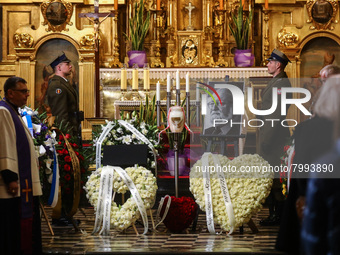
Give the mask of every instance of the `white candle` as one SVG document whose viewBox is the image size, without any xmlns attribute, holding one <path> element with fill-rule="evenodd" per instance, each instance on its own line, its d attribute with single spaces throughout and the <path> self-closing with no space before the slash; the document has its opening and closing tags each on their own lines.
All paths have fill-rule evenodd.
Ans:
<svg viewBox="0 0 340 255">
<path fill-rule="evenodd" d="M 136 67 L 135 64 L 132 72 L 132 89 L 134 90 L 138 90 L 138 67 Z"/>
<path fill-rule="evenodd" d="M 171 76 L 169 72 L 168 71 L 167 78 L 167 92 L 171 92 Z"/>
<path fill-rule="evenodd" d="M 158 81 L 156 85 L 156 101 L 160 101 L 160 82 Z"/>
<path fill-rule="evenodd" d="M 186 77 L 186 92 L 190 92 L 190 77 L 189 72 L 187 72 Z"/>
<path fill-rule="evenodd" d="M 144 90 L 148 90 L 150 89 L 150 85 L 149 72 L 149 68 L 144 68 L 143 79 L 144 77 Z"/>
<path fill-rule="evenodd" d="M 179 90 L 180 90 L 180 77 L 179 70 L 177 70 L 176 75 L 176 89 Z"/>
<path fill-rule="evenodd" d="M 207 7 L 207 26 L 210 26 L 210 14 L 209 5 L 210 5 L 208 2 Z"/>
<path fill-rule="evenodd" d="M 169 13 L 170 19 L 170 27 L 172 24 L 172 3 L 170 3 L 170 15 Z"/>
<path fill-rule="evenodd" d="M 200 101 L 200 96 L 199 87 L 199 83 L 197 83 L 196 86 L 196 101 Z"/>
<path fill-rule="evenodd" d="M 127 88 L 127 72 L 126 68 L 122 68 L 121 71 L 121 90 L 126 90 Z"/>
</svg>

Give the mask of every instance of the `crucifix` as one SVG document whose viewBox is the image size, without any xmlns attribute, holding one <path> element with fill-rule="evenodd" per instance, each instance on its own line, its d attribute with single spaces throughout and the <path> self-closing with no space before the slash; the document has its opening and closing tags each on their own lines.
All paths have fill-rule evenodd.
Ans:
<svg viewBox="0 0 340 255">
<path fill-rule="evenodd" d="M 99 10 L 99 0 L 94 0 L 94 9 L 95 9 L 94 13 L 80 13 L 79 16 L 81 18 L 86 18 L 92 22 L 94 26 L 94 30 L 95 52 L 95 98 L 96 102 L 95 113 L 95 117 L 100 117 L 100 94 L 99 65 L 99 30 L 100 24 L 104 21 L 109 17 L 114 17 L 114 13 L 112 11 L 108 13 L 100 13 Z M 100 22 L 99 20 L 100 16 L 105 18 L 101 20 Z"/>
<path fill-rule="evenodd" d="M 186 29 L 187 30 L 193 30 L 193 28 L 191 22 L 191 18 L 192 10 L 195 9 L 195 5 L 194 7 L 190 1 L 189 4 L 189 5 L 184 8 L 188 10 L 189 18 L 189 24 Z"/>
</svg>

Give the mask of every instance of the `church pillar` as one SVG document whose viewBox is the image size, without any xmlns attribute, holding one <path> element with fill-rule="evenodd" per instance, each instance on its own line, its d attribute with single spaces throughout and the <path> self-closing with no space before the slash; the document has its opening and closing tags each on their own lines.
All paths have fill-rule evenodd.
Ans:
<svg viewBox="0 0 340 255">
<path fill-rule="evenodd" d="M 32 59 L 33 54 L 35 50 L 34 48 L 15 48 L 16 52 L 17 61 L 15 62 L 16 66 L 16 75 L 26 80 L 28 84 L 27 83 L 28 88 L 30 91 L 30 95 L 28 98 L 27 105 L 33 107 L 35 102 L 34 103 L 35 97 L 35 78 L 33 74 L 35 74 L 35 67 L 36 63 Z"/>
<path fill-rule="evenodd" d="M 90 123 L 85 118 L 92 118 L 95 114 L 95 69 L 94 54 L 94 50 L 79 50 L 80 55 L 79 70 L 79 110 L 84 111 L 84 115 L 85 119 L 82 124 L 82 138 L 85 140 L 92 140 L 92 127 Z"/>
</svg>

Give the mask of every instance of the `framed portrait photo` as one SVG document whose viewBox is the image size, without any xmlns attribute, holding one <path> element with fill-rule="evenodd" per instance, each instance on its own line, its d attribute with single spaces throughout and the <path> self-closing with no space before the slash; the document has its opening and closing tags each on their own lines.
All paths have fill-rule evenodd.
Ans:
<svg viewBox="0 0 340 255">
<path fill-rule="evenodd" d="M 244 116 L 236 113 L 240 112 L 240 107 L 244 107 L 244 82 L 215 82 L 209 81 L 208 85 L 214 88 L 215 91 L 207 88 L 208 93 L 206 93 L 205 106 L 205 115 L 203 129 L 203 134 L 207 135 L 214 134 L 212 135 L 231 136 L 240 136 L 243 127 L 242 123 Z M 240 97 L 240 93 L 242 93 L 243 97 Z"/>
</svg>

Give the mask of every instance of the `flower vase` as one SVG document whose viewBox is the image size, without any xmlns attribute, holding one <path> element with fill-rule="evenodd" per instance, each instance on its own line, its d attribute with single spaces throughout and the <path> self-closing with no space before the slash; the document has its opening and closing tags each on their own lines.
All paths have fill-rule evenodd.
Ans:
<svg viewBox="0 0 340 255">
<path fill-rule="evenodd" d="M 254 62 L 254 55 L 252 54 L 252 50 L 250 49 L 243 50 L 235 49 L 235 51 L 234 62 L 236 67 L 249 67 L 253 66 Z"/>
<path fill-rule="evenodd" d="M 130 67 L 133 67 L 134 64 L 137 64 L 140 68 L 144 67 L 145 63 L 147 63 L 147 59 L 146 52 L 144 51 L 129 51 L 128 53 L 129 61 L 128 63 Z"/>
<path fill-rule="evenodd" d="M 187 162 L 187 157 L 185 154 L 181 153 L 178 154 L 179 164 L 179 176 L 187 176 L 188 174 L 188 168 L 186 164 Z M 169 172 L 171 176 L 174 176 L 175 174 L 175 157 L 173 149 L 172 151 L 171 149 L 167 155 L 167 163 Z"/>
</svg>

